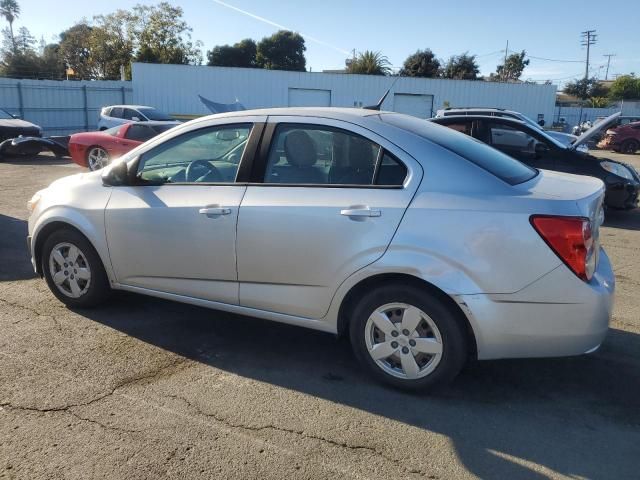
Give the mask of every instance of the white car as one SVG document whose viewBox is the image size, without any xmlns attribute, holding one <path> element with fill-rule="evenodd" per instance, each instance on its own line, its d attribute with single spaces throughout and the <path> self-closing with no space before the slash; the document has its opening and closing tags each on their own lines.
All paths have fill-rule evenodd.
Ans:
<svg viewBox="0 0 640 480">
<path fill-rule="evenodd" d="M 127 123 L 142 121 L 151 121 L 172 124 L 179 124 L 180 122 L 171 117 L 167 114 L 149 106 L 133 105 L 114 105 L 101 108 L 100 116 L 97 129 L 101 131 Z"/>
<path fill-rule="evenodd" d="M 402 388 L 426 388 L 454 378 L 469 358 L 482 359 L 576 355 L 597 350 L 607 333 L 614 291 L 614 273 L 599 240 L 604 188 L 602 180 L 534 169 L 472 138 L 439 125 L 405 115 L 362 109 L 294 108 L 235 112 L 200 118 L 156 136 L 101 172 L 79 174 L 58 180 L 31 198 L 28 242 L 35 271 L 44 277 L 55 297 L 74 308 L 95 306 L 106 299 L 113 288 L 349 336 L 356 356 L 365 370 L 381 380 Z"/>
</svg>

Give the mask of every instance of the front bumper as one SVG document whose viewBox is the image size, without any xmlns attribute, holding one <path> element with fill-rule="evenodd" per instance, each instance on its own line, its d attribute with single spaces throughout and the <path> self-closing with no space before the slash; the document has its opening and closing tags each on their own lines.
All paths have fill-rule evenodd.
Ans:
<svg viewBox="0 0 640 480">
<path fill-rule="evenodd" d="M 35 273 L 39 273 L 37 271 L 34 253 L 32 249 L 32 238 L 31 236 L 27 236 L 27 247 L 29 254 L 31 263 Z"/>
<path fill-rule="evenodd" d="M 605 195 L 605 204 L 606 206 L 618 209 L 635 209 L 638 205 L 638 199 L 640 191 L 640 184 L 634 181 L 608 177 L 605 181 L 606 190 Z"/>
<path fill-rule="evenodd" d="M 468 316 L 476 337 L 478 359 L 572 356 L 590 352 L 598 348 L 606 336 L 613 307 L 615 279 L 608 256 L 601 250 L 598 268 L 590 282 L 586 283 L 576 277 L 565 265 L 561 265 L 529 286 L 514 294 L 482 295 L 460 295 L 456 299 Z"/>
</svg>

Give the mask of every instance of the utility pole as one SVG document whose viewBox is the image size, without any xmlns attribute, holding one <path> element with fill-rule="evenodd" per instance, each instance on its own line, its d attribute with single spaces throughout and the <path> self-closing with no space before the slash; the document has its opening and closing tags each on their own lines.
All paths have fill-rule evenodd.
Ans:
<svg viewBox="0 0 640 480">
<path fill-rule="evenodd" d="M 587 47 L 587 52 L 585 74 L 585 80 L 587 80 L 589 75 L 590 46 L 595 44 L 597 35 L 595 34 L 596 30 L 589 30 L 581 32 L 582 40 L 581 45 Z"/>
<path fill-rule="evenodd" d="M 615 54 L 604 54 L 603 56 L 607 57 L 608 59 L 606 69 L 605 77 L 605 81 L 608 80 L 608 75 L 611 58 L 612 57 L 617 55 Z"/>
<path fill-rule="evenodd" d="M 502 76 L 503 81 L 505 80 L 506 72 L 506 63 L 508 52 L 508 41 L 507 39 L 505 51 L 503 65 Z"/>
</svg>

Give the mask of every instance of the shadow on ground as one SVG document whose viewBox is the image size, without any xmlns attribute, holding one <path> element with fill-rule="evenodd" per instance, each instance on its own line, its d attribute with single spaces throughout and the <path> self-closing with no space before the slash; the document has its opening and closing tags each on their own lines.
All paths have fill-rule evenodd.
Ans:
<svg viewBox="0 0 640 480">
<path fill-rule="evenodd" d="M 0 214 L 0 281 L 13 281 L 34 278 L 35 274 L 30 262 L 30 257 L 27 246 L 28 225 L 26 221 L 9 216 Z"/>
<path fill-rule="evenodd" d="M 618 210 L 608 209 L 605 214 L 605 222 L 602 226 L 620 229 L 633 230 L 640 230 L 640 207 L 633 210 Z"/>
<path fill-rule="evenodd" d="M 61 165 L 73 163 L 70 157 L 57 157 L 51 154 L 46 153 L 42 153 L 34 156 L 14 156 L 1 158 L 0 162 L 15 165 Z"/>
<path fill-rule="evenodd" d="M 640 369 L 640 336 L 619 330 L 612 330 L 603 350 L 596 355 L 559 359 L 477 362 L 470 365 L 452 385 L 430 395 L 404 393 L 375 384 L 357 366 L 346 341 L 338 341 L 333 336 L 308 330 L 119 292 L 105 309 L 80 312 L 90 319 L 151 344 L 225 371 L 319 397 L 447 436 L 453 443 L 461 460 L 469 470 L 482 478 L 547 478 L 526 465 L 529 461 L 562 474 L 591 478 L 598 477 L 602 472 L 592 470 L 593 463 L 578 460 L 603 455 L 598 444 L 568 447 L 577 440 L 570 435 L 566 443 L 564 423 L 571 419 L 571 430 L 587 428 L 587 436 L 603 422 L 640 427 Z M 608 461 L 629 462 L 614 455 Z M 540 416 L 540 421 L 530 419 L 531 415 Z M 524 465 L 511 459 L 525 459 Z"/>
</svg>

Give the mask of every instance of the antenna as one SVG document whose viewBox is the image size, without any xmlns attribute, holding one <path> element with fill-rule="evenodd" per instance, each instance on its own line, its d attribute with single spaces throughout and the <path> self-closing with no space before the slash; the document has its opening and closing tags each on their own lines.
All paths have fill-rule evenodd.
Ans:
<svg viewBox="0 0 640 480">
<path fill-rule="evenodd" d="M 384 101 L 400 77 L 399 75 L 398 75 L 391 85 L 386 91 L 384 94 L 375 105 L 369 106 L 365 106 L 362 108 L 369 110 L 381 111 L 380 110 L 382 105 Z"/>
</svg>

